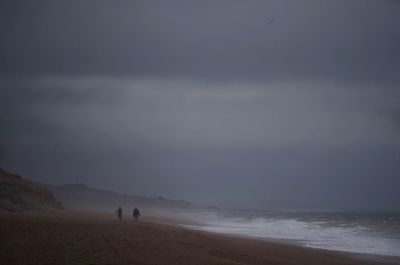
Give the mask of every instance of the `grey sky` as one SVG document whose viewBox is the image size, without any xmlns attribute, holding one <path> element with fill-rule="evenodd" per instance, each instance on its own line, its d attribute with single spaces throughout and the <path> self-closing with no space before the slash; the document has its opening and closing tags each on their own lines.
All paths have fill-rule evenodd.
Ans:
<svg viewBox="0 0 400 265">
<path fill-rule="evenodd" d="M 0 100 L 2 160 L 4 167 L 39 181 L 53 183 L 84 182 L 92 186 L 135 193 L 183 198 L 202 203 L 258 208 L 267 207 L 270 200 L 287 201 L 310 207 L 399 209 L 400 199 L 397 189 L 400 183 L 400 48 L 400 1 L 365 1 L 67 1 L 2 1 L 0 5 L 0 25 L 2 36 L 0 47 Z"/>
</svg>

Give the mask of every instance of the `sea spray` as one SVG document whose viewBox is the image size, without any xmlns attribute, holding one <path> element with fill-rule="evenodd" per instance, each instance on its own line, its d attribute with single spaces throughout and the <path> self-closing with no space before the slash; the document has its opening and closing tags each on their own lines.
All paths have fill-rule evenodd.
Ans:
<svg viewBox="0 0 400 265">
<path fill-rule="evenodd" d="M 245 211 L 232 210 L 228 211 L 210 211 L 193 213 L 186 215 L 186 219 L 196 220 L 196 225 L 185 225 L 192 229 L 225 234 L 269 240 L 283 240 L 287 242 L 314 248 L 368 254 L 400 257 L 400 213 L 396 212 L 386 213 L 361 213 L 339 212 L 320 212 L 260 211 Z"/>
</svg>

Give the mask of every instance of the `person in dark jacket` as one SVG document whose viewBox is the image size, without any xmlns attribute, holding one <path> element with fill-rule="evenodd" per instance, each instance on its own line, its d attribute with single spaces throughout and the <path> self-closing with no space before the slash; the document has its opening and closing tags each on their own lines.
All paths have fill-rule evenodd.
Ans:
<svg viewBox="0 0 400 265">
<path fill-rule="evenodd" d="M 140 212 L 138 208 L 135 208 L 133 211 L 133 217 L 135 220 L 136 221 L 137 221 L 140 215 Z"/>
<path fill-rule="evenodd" d="M 118 217 L 120 222 L 122 219 L 122 209 L 120 205 L 119 207 L 115 213 Z"/>
</svg>

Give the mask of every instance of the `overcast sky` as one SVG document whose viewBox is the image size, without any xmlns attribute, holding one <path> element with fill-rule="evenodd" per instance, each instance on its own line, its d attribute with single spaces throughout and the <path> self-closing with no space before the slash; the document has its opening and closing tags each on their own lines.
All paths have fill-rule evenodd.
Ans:
<svg viewBox="0 0 400 265">
<path fill-rule="evenodd" d="M 269 207 L 272 201 L 282 201 L 306 207 L 357 209 L 400 209 L 400 33 L 400 0 L 349 0 L 204 1 L 0 1 L 0 166 L 36 181 L 57 184 L 79 182 L 95 187 L 134 194 L 155 195 L 184 199 L 203 204 L 257 208 Z"/>
</svg>

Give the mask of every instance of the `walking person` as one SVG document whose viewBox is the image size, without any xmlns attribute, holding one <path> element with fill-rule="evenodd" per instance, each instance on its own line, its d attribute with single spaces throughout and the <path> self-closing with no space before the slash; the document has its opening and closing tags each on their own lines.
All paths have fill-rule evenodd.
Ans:
<svg viewBox="0 0 400 265">
<path fill-rule="evenodd" d="M 122 209 L 120 205 L 119 207 L 115 213 L 118 217 L 120 222 L 122 219 Z"/>
<path fill-rule="evenodd" d="M 133 217 L 135 220 L 136 221 L 137 221 L 140 215 L 140 212 L 138 208 L 135 208 L 133 211 Z"/>
</svg>

